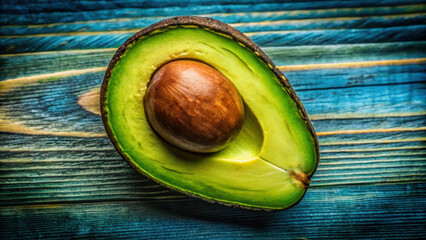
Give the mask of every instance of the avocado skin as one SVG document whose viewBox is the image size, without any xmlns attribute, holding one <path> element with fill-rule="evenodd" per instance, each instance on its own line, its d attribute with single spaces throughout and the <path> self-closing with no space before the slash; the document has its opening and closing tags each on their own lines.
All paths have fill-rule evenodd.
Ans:
<svg viewBox="0 0 426 240">
<path fill-rule="evenodd" d="M 306 111 L 299 98 L 287 79 L 271 60 L 252 40 L 236 29 L 218 20 L 210 18 L 194 16 L 180 16 L 163 20 L 139 31 L 125 41 L 117 50 L 107 68 L 100 90 L 100 109 L 102 119 L 107 135 L 113 144 L 118 153 L 135 169 L 140 173 L 163 186 L 174 190 L 194 198 L 198 198 L 211 203 L 215 203 L 227 206 L 251 210 L 266 211 L 279 211 L 288 209 L 298 204 L 303 199 L 303 195 L 297 202 L 288 207 L 280 209 L 270 209 L 258 207 L 254 207 L 232 203 L 228 203 L 205 198 L 201 196 L 187 192 L 181 190 L 165 184 L 158 180 L 149 176 L 139 169 L 127 156 L 120 147 L 108 123 L 108 113 L 106 109 L 106 105 L 108 85 L 112 71 L 129 46 L 134 43 L 140 38 L 157 30 L 167 28 L 171 26 L 186 25 L 193 25 L 212 30 L 215 32 L 222 33 L 231 37 L 235 41 L 242 43 L 248 49 L 253 52 L 270 67 L 272 72 L 276 75 L 285 88 L 289 90 L 289 95 L 297 105 L 301 117 L 312 136 L 314 141 L 316 156 L 316 165 L 314 170 L 311 175 L 307 177 L 309 181 L 318 168 L 320 155 L 318 138 Z"/>
</svg>

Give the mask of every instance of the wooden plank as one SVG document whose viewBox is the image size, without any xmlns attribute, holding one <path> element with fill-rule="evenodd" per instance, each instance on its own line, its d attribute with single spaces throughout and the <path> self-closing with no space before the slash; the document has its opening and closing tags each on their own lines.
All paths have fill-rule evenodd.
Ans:
<svg viewBox="0 0 426 240">
<path fill-rule="evenodd" d="M 88 167 L 85 162 L 78 159 L 71 161 L 72 167 L 76 173 L 70 174 L 68 168 L 64 168 L 70 160 L 68 159 L 53 159 L 38 153 L 40 163 L 30 163 L 34 157 L 16 159 L 16 161 L 12 159 L 11 163 L 14 167 L 18 162 L 23 168 L 5 168 L 6 172 L 17 171 L 19 174 L 11 175 L 5 175 L 10 180 L 14 179 L 20 183 L 27 181 L 33 182 L 31 177 L 26 169 L 32 169 L 37 171 L 37 179 L 41 179 L 40 172 L 48 175 L 42 175 L 47 178 L 42 185 L 24 185 L 25 189 L 31 189 L 27 192 L 16 189 L 15 186 L 11 186 L 11 193 L 2 199 L 6 202 L 12 201 L 24 203 L 33 202 L 43 202 L 53 200 L 51 199 L 70 201 L 85 201 L 89 199 L 118 198 L 130 199 L 139 198 L 149 198 L 153 193 L 156 198 L 158 191 L 139 192 L 139 195 L 128 195 L 135 189 L 130 189 L 116 178 L 119 176 L 129 174 L 130 168 L 128 170 L 120 170 L 119 165 L 114 164 L 110 165 L 102 165 L 102 167 L 111 168 L 115 170 L 102 173 L 102 177 L 106 179 L 112 178 L 113 183 L 107 182 L 103 185 L 97 186 L 95 191 L 91 185 L 81 186 L 82 182 L 88 182 L 87 177 L 94 174 L 89 173 L 90 169 L 98 169 L 98 166 Z M 327 164 L 338 164 L 342 161 L 348 161 L 354 164 L 359 164 L 359 159 L 366 159 L 377 169 L 377 162 L 385 170 L 381 170 L 369 172 L 364 169 L 370 169 L 371 166 L 366 165 L 359 167 L 362 174 L 355 174 L 354 170 L 340 169 L 344 174 L 353 173 L 349 176 L 333 175 L 333 172 L 318 175 L 317 186 L 330 186 L 338 184 L 357 184 L 386 182 L 405 181 L 422 181 L 425 173 L 421 171 L 424 167 L 424 152 L 412 152 L 412 147 L 423 147 L 423 141 L 420 141 L 420 145 L 400 146 L 395 146 L 403 149 L 383 149 L 383 146 L 379 146 L 379 150 L 372 153 L 367 151 L 365 154 L 355 154 L 349 155 L 344 150 L 342 154 L 335 154 L 335 148 L 321 150 L 330 151 L 323 156 Z M 389 125 L 380 125 L 387 127 L 392 126 L 411 125 L 424 126 L 424 118 L 420 115 L 416 115 L 406 118 L 390 117 Z M 71 181 L 74 185 L 69 186 L 74 192 L 58 191 L 57 181 L 62 183 Z M 366 126 L 356 121 L 361 119 L 349 120 L 345 119 L 345 122 L 361 128 Z M 58 84 L 55 80 L 42 83 L 45 86 L 52 82 L 56 87 L 64 84 L 64 82 Z M 332 122 L 326 126 L 338 126 L 342 130 L 342 122 Z M 27 85 L 29 92 L 34 92 L 43 94 L 44 90 L 40 91 L 32 88 Z M 110 194 L 111 184 L 118 184 L 117 190 Z M 68 151 L 60 155 L 69 154 L 73 156 L 82 156 L 72 152 Z M 170 197 L 168 192 L 164 192 L 160 191 L 162 197 Z M 66 172 L 71 179 L 65 179 L 60 175 Z M 46 162 L 52 164 L 52 162 L 60 165 L 45 167 Z M 370 120 L 374 127 L 377 123 L 377 119 Z M 123 161 L 118 157 L 112 161 L 122 162 Z M 143 186 L 142 189 L 149 188 L 154 185 Z M 103 164 L 108 159 L 101 157 Z M 372 149 L 371 148 L 360 149 L 363 151 Z M 95 163 L 97 158 L 89 160 Z M 17 99 L 12 96 L 11 100 L 16 101 Z M 76 80 L 68 81 L 65 82 L 71 82 L 76 83 Z M 23 166 L 21 164 L 30 164 L 30 166 Z M 389 172 L 387 169 L 397 168 Z M 89 171 L 89 172 L 78 172 L 82 170 Z M 367 137 L 362 139 L 370 139 L 367 133 Z M 402 164 L 395 167 L 395 163 Z M 331 171 L 337 171 L 334 169 L 327 169 Z M 408 136 L 413 136 L 411 131 Z M 420 136 L 425 136 L 423 131 Z M 75 93 L 76 90 L 69 89 Z M 49 124 L 50 129 L 53 124 Z M 14 152 L 15 157 L 18 152 Z M 42 162 L 43 167 L 39 167 Z M 85 166 L 81 168 L 75 166 Z M 359 136 L 355 139 L 360 140 Z M 85 79 L 86 84 L 89 82 Z M 319 123 L 324 122 L 320 120 Z M 18 93 L 28 95 L 24 93 Z"/>
<path fill-rule="evenodd" d="M 331 87 L 336 88 L 359 86 L 391 84 L 411 83 L 422 82 L 425 78 L 424 74 L 426 58 L 418 58 L 414 59 L 403 59 L 375 61 L 332 63 L 310 64 L 278 66 L 278 69 L 282 70 L 286 75 L 291 76 L 290 79 L 294 79 L 293 84 L 294 88 L 300 91 L 312 89 L 330 88 L 330 81 L 338 83 Z M 107 67 L 94 67 L 94 68 L 70 70 L 16 78 L 11 79 L 7 79 L 0 83 L 3 88 L 0 92 L 7 92 L 9 88 L 23 85 L 24 82 L 27 83 L 40 81 L 44 79 L 67 77 L 92 73 L 101 73 L 105 71 Z M 351 69 L 357 69 L 360 74 L 368 75 L 368 78 L 361 76 L 354 77 Z M 312 75 L 317 75 L 315 86 L 313 84 Z M 387 77 L 390 72 L 394 75 L 391 78 Z M 405 76 L 410 74 L 410 77 Z M 323 79 L 325 75 L 327 78 Z"/>
<path fill-rule="evenodd" d="M 416 14 L 410 14 L 377 16 L 359 17 L 330 18 L 322 19 L 292 20 L 270 21 L 247 23 L 232 24 L 232 26 L 243 32 L 249 32 L 280 31 L 305 30 L 332 29 L 339 29 L 346 28 L 344 29 L 361 28 L 381 28 L 399 26 L 416 25 L 420 23 L 425 23 L 425 14 L 421 13 Z"/>
<path fill-rule="evenodd" d="M 5 80 L 11 78 L 24 77 L 34 75 L 45 74 L 70 70 L 98 67 L 106 67 L 117 49 L 112 49 L 83 50 L 52 52 L 45 52 L 40 54 L 20 55 L 22 54 L 14 55 L 0 55 L 0 79 Z"/>
<path fill-rule="evenodd" d="M 288 65 L 305 65 L 310 64 L 333 63 L 376 61 L 426 58 L 426 51 L 422 51 L 426 46 L 426 42 L 400 42 L 396 43 L 386 43 L 354 44 L 311 46 L 271 47 L 262 48 L 265 52 L 274 62 L 278 66 L 285 67 Z M 114 48 L 110 49 L 102 49 L 80 50 L 50 52 L 34 53 L 8 54 L 0 55 L 0 80 L 42 74 L 78 69 L 84 69 L 96 67 L 106 67 L 117 49 Z M 283 69 L 283 73 L 287 73 L 287 69 Z M 291 81 L 294 78 L 287 76 Z"/>
<path fill-rule="evenodd" d="M 298 94 L 307 110 L 311 114 L 345 114 L 349 113 L 354 114 L 363 114 L 372 113 L 377 114 L 393 112 L 417 112 L 424 111 L 425 107 L 424 97 L 426 93 L 425 85 L 421 83 L 407 85 L 403 84 L 399 85 L 374 86 L 362 87 L 356 87 L 337 89 L 329 89 L 318 91 L 299 91 Z M 397 102 L 390 99 L 399 99 Z"/>
<path fill-rule="evenodd" d="M 424 39 L 426 28 L 424 25 L 418 25 L 416 26 L 380 28 L 362 29 L 342 29 L 299 31 L 278 31 L 246 33 L 254 42 L 261 46 L 287 46 L 310 45 L 340 44 L 357 43 L 371 43 L 399 41 L 418 41 Z"/>
<path fill-rule="evenodd" d="M 108 138 L 104 137 L 89 138 L 83 137 L 54 136 L 50 135 L 28 135 L 4 132 L 0 134 L 3 141 L 0 151 L 6 151 L 5 156 L 9 154 L 13 155 L 16 152 L 32 151 L 36 152 L 43 151 L 95 151 L 111 150 L 112 146 Z M 345 135 L 333 135 L 319 136 L 321 149 L 326 146 L 324 149 L 355 149 L 360 147 L 365 148 L 377 148 L 386 146 L 393 147 L 399 147 L 425 144 L 426 139 L 425 135 L 426 131 L 402 131 L 398 132 L 374 133 L 369 133 Z M 335 128 L 340 125 L 345 126 L 344 120 L 339 122 L 333 121 L 329 125 L 334 127 L 327 128 Z M 383 122 L 392 121 L 391 119 L 381 118 L 370 121 Z M 349 124 L 360 126 L 362 122 L 358 124 L 355 120 L 347 120 Z M 398 123 L 400 127 L 407 119 L 409 125 L 412 120 L 406 118 Z M 317 123 L 314 120 L 314 125 Z"/>
<path fill-rule="evenodd" d="M 400 26 L 413 25 L 425 22 L 425 13 L 407 13 L 400 10 L 413 10 L 409 8 L 394 7 L 396 14 L 388 15 L 363 16 L 358 15 L 350 17 L 318 18 L 287 20 L 273 20 L 263 17 L 257 17 L 248 22 L 242 22 L 236 17 L 232 18 L 228 15 L 228 19 L 222 19 L 227 23 L 241 31 L 246 32 L 276 31 L 297 30 L 320 29 L 351 28 L 364 28 Z M 121 21 L 112 21 L 108 20 L 100 21 L 94 21 L 60 24 L 62 23 L 25 26 L 6 26 L 0 27 L 0 35 L 6 36 L 21 35 L 40 35 L 64 33 L 91 32 L 98 32 L 131 30 L 135 31 L 167 18 L 165 17 L 152 17 L 148 18 L 129 19 Z M 368 9 L 360 8 L 361 14 Z M 380 8 L 376 10 L 380 15 L 380 10 L 389 8 Z M 268 20 L 266 21 L 256 21 L 257 18 Z M 215 14 L 209 17 L 215 17 Z M 426 7 L 422 10 L 426 11 Z M 267 15 L 267 13 L 262 14 Z"/>
<path fill-rule="evenodd" d="M 111 150 L 112 146 L 106 137 L 95 137 L 91 138 L 48 135 L 26 135 L 11 133 L 1 133 L 4 143 L 0 149 L 0 151 L 12 152 L 6 154 L 13 154 L 13 152 L 30 151 L 28 152 L 49 151 L 82 151 L 86 150 L 91 151 L 96 151 Z M 321 149 L 343 149 L 372 148 L 378 148 L 386 146 L 391 147 L 400 147 L 418 145 L 423 146 L 426 139 L 424 130 L 422 131 L 406 131 L 378 133 L 374 132 L 370 133 L 348 134 L 343 135 L 339 134 L 331 135 L 319 136 Z M 328 128 L 337 128 L 335 124 L 339 124 L 344 125 L 345 121 L 331 121 Z M 361 126 L 363 121 L 359 122 L 352 120 L 346 120 L 349 124 Z M 382 118 L 378 118 L 370 121 L 375 121 L 380 123 L 393 120 Z M 400 127 L 407 119 L 410 126 L 410 119 L 406 118 L 399 121 Z"/>
<path fill-rule="evenodd" d="M 59 3 L 49 7 L 52 11 L 41 11 L 36 7 L 31 7 L 35 3 L 19 4 L 1 4 L 4 11 L 0 20 L 1 25 L 34 24 L 39 24 L 63 22 L 73 22 L 77 19 L 80 21 L 87 21 L 124 18 L 136 18 L 154 16 L 196 15 L 218 13 L 222 13 L 226 14 L 233 13 L 237 13 L 246 14 L 249 18 L 253 12 L 278 11 L 300 10 L 323 9 L 377 7 L 384 6 L 389 7 L 401 5 L 401 2 L 396 0 L 386 0 L 378 2 L 371 0 L 365 1 L 352 1 L 348 2 L 334 1 L 311 1 L 284 3 L 269 2 L 258 4 L 244 2 L 230 2 L 226 5 L 208 2 L 210 3 L 206 5 L 200 5 L 186 4 L 180 5 L 172 4 L 172 6 L 148 8 L 149 4 L 136 2 L 126 3 L 120 3 L 119 7 L 115 6 L 118 2 L 112 3 L 106 2 L 102 8 L 102 4 L 96 4 L 95 8 L 90 8 L 88 4 L 81 4 L 68 8 L 63 6 L 72 3 Z M 422 0 L 405 0 L 403 5 L 415 4 L 423 4 Z M 295 13 L 295 15 L 303 16 L 303 13 Z M 42 9 L 47 8 L 44 4 Z M 171 3 L 167 0 L 166 4 Z"/>
<path fill-rule="evenodd" d="M 145 179 L 128 166 L 122 159 L 107 159 L 103 170 L 102 160 L 85 161 L 81 160 L 77 161 L 66 160 L 54 162 L 55 161 L 41 161 L 37 167 L 24 162 L 15 161 L 16 168 L 7 170 L 8 174 L 1 178 L 3 192 L 0 197 L 0 201 L 2 205 L 12 202 L 16 204 L 31 203 L 48 203 L 54 201 L 89 201 L 93 198 L 104 201 L 120 198 L 124 200 L 143 198 L 155 198 L 159 196 L 166 196 L 171 197 L 180 195 L 173 191 L 169 191 L 150 180 Z M 416 156 L 404 155 L 397 157 L 392 156 L 361 159 L 360 158 L 346 159 L 346 161 L 332 161 L 328 159 L 323 164 L 312 180 L 311 188 L 331 186 L 352 185 L 421 181 L 425 182 L 425 153 Z M 35 169 L 26 170 L 23 165 Z M 90 163 L 88 169 L 83 167 Z M 40 163 L 48 166 L 40 167 Z M 72 164 L 77 165 L 71 169 Z M 102 170 L 97 171 L 100 166 Z"/>
<path fill-rule="evenodd" d="M 409 83 L 422 82 L 426 81 L 426 59 L 389 60 L 366 62 L 354 62 L 327 64 L 289 65 L 278 68 L 282 70 L 292 85 L 298 92 L 316 89 L 345 88 L 350 87 L 395 84 L 405 84 Z"/>
<path fill-rule="evenodd" d="M 209 204 L 195 199 L 165 199 L 125 202 L 88 203 L 15 206 L 1 207 L 0 216 L 2 226 L 1 235 L 10 239 L 27 237 L 31 238 L 126 238 L 158 239 L 166 236 L 179 239 L 188 239 L 204 237 L 211 239 L 236 239 L 259 238 L 268 239 L 273 238 L 286 239 L 305 238 L 312 239 L 324 237 L 338 239 L 356 236 L 360 238 L 379 238 L 392 239 L 421 238 L 426 234 L 426 229 L 423 223 L 426 219 L 424 183 L 412 183 L 408 184 L 352 186 L 328 188 L 312 188 L 298 205 L 288 211 L 276 212 L 253 212 Z"/>
<path fill-rule="evenodd" d="M 423 41 L 426 30 L 426 25 L 413 25 L 411 26 L 402 26 L 383 28 L 349 29 L 308 30 L 258 32 L 246 33 L 253 41 L 261 47 L 276 46 L 326 45 L 331 44 L 368 43 L 416 41 Z M 127 31 L 105 32 L 66 33 L 53 35 L 11 36 L 0 36 L 0 46 L 2 46 L 0 53 L 17 53 L 28 52 L 51 51 L 79 49 L 108 48 L 114 48 L 119 46 L 128 38 L 136 32 L 136 30 L 131 30 Z"/>
<path fill-rule="evenodd" d="M 2 140 L 1 151 L 11 151 L 15 150 L 20 151 L 34 151 L 41 150 L 39 151 L 59 150 L 64 151 L 71 150 L 78 151 L 78 150 L 82 151 L 86 150 L 91 151 L 101 151 L 106 149 L 110 151 L 113 147 L 109 140 L 106 136 L 104 137 L 91 138 L 62 136 L 36 135 L 18 134 L 1 132 L 0 135 Z M 12 155 L 14 153 L 8 153 Z M 98 122 L 101 124 L 101 121 Z"/>
<path fill-rule="evenodd" d="M 85 201 L 91 199 L 130 199 L 149 198 L 153 193 L 155 197 L 169 197 L 169 192 L 160 191 L 160 196 L 157 191 L 138 191 L 128 188 L 127 184 L 117 183 L 117 177 L 128 175 L 132 177 L 133 170 L 125 164 L 113 149 L 102 140 L 106 144 L 104 149 L 94 149 L 93 156 L 87 152 L 89 146 L 82 146 L 83 151 L 77 150 L 56 151 L 52 149 L 45 152 L 35 151 L 14 151 L 12 156 L 9 151 L 3 152 L 5 161 L 2 162 L 3 177 L 7 179 L 3 186 L 17 180 L 20 185 L 24 181 L 35 182 L 36 185 L 26 186 L 22 185 L 28 191 L 16 189 L 14 185 L 3 198 L 3 204 L 12 201 L 19 203 L 24 203 L 54 201 Z M 333 146 L 326 148 L 321 148 L 323 161 L 325 160 L 327 164 L 339 164 L 341 169 L 325 168 L 326 172 L 322 174 L 320 169 L 315 177 L 319 179 L 312 186 L 328 186 L 346 184 L 356 184 L 407 181 L 424 181 L 424 161 L 426 153 L 424 149 L 424 141 L 413 141 L 406 145 L 399 145 L 389 148 L 388 143 L 376 147 L 368 146 L 356 149 L 349 148 L 352 152 L 348 153 L 348 148 L 337 148 Z M 389 139 L 398 139 L 399 134 L 404 133 L 402 140 L 421 134 L 417 138 L 424 137 L 425 130 L 406 132 L 402 130 L 392 132 L 379 134 L 375 132 L 371 134 L 363 132 L 338 137 L 337 142 L 347 141 L 351 135 L 356 135 L 352 139 L 361 140 L 383 139 L 384 134 L 390 134 Z M 379 123 L 382 128 L 384 122 L 388 122 L 389 126 L 419 126 L 421 130 L 425 120 L 422 114 L 409 117 L 385 117 L 386 121 L 375 119 L 370 119 L 374 127 Z M 343 121 L 365 130 L 365 125 L 361 124 L 364 118 L 346 119 L 337 119 L 327 122 L 321 119 L 317 122 L 342 130 Z M 64 115 L 59 118 L 46 117 L 46 111 L 39 111 L 45 114 L 46 128 L 50 130 L 56 124 L 69 129 L 71 121 L 61 123 Z M 93 190 L 89 179 L 95 175 L 99 176 L 106 185 L 97 186 L 97 190 Z M 71 182 L 77 185 L 69 192 L 56 183 Z M 87 122 L 81 121 L 86 128 L 91 129 L 98 127 L 102 129 L 99 117 L 96 124 L 89 128 Z M 116 190 L 111 191 L 111 184 L 105 180 L 111 178 L 118 185 Z M 43 94 L 44 91 L 36 90 L 32 87 L 27 85 L 29 92 Z M 68 84 L 51 81 L 56 87 Z M 153 186 L 151 181 L 150 185 L 138 185 L 137 189 Z M 87 120 L 88 111 L 81 118 Z M 369 163 L 360 165 L 360 159 Z M 12 96 L 11 100 L 16 104 L 17 99 Z M 58 144 L 56 137 L 51 144 Z M 56 109 L 66 110 L 68 107 L 60 107 Z M 82 182 L 86 182 L 90 185 L 81 186 Z M 26 105 L 18 102 L 15 106 Z M 23 91 L 19 95 L 29 95 Z M 50 190 L 46 190 L 45 186 L 50 186 Z M 136 196 L 128 192 L 137 192 Z M 37 122 L 38 127 L 44 125 Z M 70 117 L 75 123 L 75 117 Z M 41 180 L 43 185 L 37 185 Z M 51 82 L 44 82 L 43 86 Z M 338 131 L 333 135 L 340 135 Z M 92 144 L 96 142 L 92 137 Z M 31 122 L 38 121 L 34 118 Z M 53 120 L 55 124 L 48 122 Z M 59 93 L 63 94 L 59 88 Z M 357 166 L 357 170 L 352 168 Z"/>
<path fill-rule="evenodd" d="M 425 115 L 417 115 L 419 116 L 396 117 L 370 117 L 335 119 L 312 120 L 315 129 L 320 137 L 325 138 L 336 135 L 346 135 L 340 138 L 348 138 L 351 132 L 354 135 L 368 135 L 364 138 L 372 137 L 370 135 L 379 134 L 381 129 L 383 134 L 398 134 L 398 131 L 385 131 L 391 129 L 411 129 L 419 129 L 420 135 L 424 130 L 420 131 L 426 124 Z M 399 131 L 402 132 L 410 132 L 414 135 L 416 131 Z"/>
<path fill-rule="evenodd" d="M 333 18 L 346 17 L 358 17 L 375 15 L 377 16 L 397 14 L 409 14 L 422 13 L 426 11 L 426 5 L 418 4 L 406 5 L 386 7 L 350 8 L 301 10 L 285 11 L 273 11 L 249 13 L 229 13 L 223 14 L 217 13 L 201 15 L 204 16 L 214 18 L 230 24 L 247 23 L 252 23 L 264 21 L 302 20 L 307 19 Z M 36 34 L 54 32 L 58 33 L 63 32 L 94 31 L 110 31 L 122 29 L 135 29 L 150 25 L 168 17 L 162 17 L 148 16 L 146 17 L 138 17 L 115 19 L 83 21 L 64 23 L 53 23 L 43 24 L 0 26 L 0 35 L 13 35 Z"/>
<path fill-rule="evenodd" d="M 0 204 L 8 204 L 12 202 L 17 204 L 59 202 L 122 199 L 120 200 L 149 199 L 161 197 L 180 197 L 175 192 L 167 191 L 153 182 L 136 173 L 117 153 L 106 138 L 91 138 L 90 140 L 66 137 L 22 136 L 18 138 L 12 135 L 3 135 L 5 140 L 9 139 L 20 147 L 25 146 L 29 149 L 3 149 L 0 153 L 1 164 L 0 171 L 0 182 L 3 190 L 0 194 Z M 426 171 L 426 139 L 409 141 L 343 145 L 320 145 L 321 160 L 320 165 L 312 181 L 312 187 L 334 186 L 348 184 L 367 184 L 414 181 L 425 181 Z M 375 134 L 376 138 L 397 140 L 398 138 L 391 134 L 378 136 Z M 398 137 L 406 140 L 413 137 L 412 133 Z M 374 140 L 367 136 L 357 135 L 358 141 L 363 139 Z M 346 137 L 340 136 L 340 142 L 345 141 Z M 320 136 L 320 144 L 324 140 Z M 27 141 L 22 142 L 25 137 Z"/>
<path fill-rule="evenodd" d="M 265 52 L 273 61 L 278 66 L 297 65 L 308 64 L 335 63 L 374 61 L 421 58 L 423 58 L 426 54 L 426 42 L 418 41 L 420 42 L 395 42 L 377 43 L 355 44 L 322 45 L 304 46 L 292 46 L 266 47 L 262 48 Z"/>
<path fill-rule="evenodd" d="M 49 12 L 60 11 L 64 9 L 71 9 L 72 11 L 93 10 L 98 10 L 114 8 L 139 8 L 143 9 L 148 8 L 181 7 L 189 7 L 193 5 L 193 1 L 189 0 L 183 0 L 178 2 L 171 0 L 143 0 L 135 2 L 136 1 L 126 0 L 123 1 L 115 0 L 91 2 L 71 1 L 66 1 L 53 5 L 47 5 L 43 2 L 37 2 L 25 0 L 20 2 L 19 6 L 12 0 L 3 0 L 4 9 L 10 12 L 22 13 L 41 12 Z M 208 0 L 198 0 L 196 5 L 200 7 L 204 6 L 219 5 L 223 6 L 246 5 L 250 6 L 259 3 L 254 0 L 235 0 L 231 1 L 227 0 L 221 0 L 215 1 L 212 5 L 212 2 Z M 291 3 L 295 6 L 299 6 L 303 4 L 308 6 L 308 8 L 313 8 L 308 4 L 315 4 L 316 1 L 326 5 L 332 5 L 335 1 L 303 0 L 298 0 L 294 1 L 288 0 L 282 0 L 277 3 L 284 4 Z M 400 4 L 400 1 L 391 0 L 381 1 L 381 4 L 370 0 L 368 1 L 363 1 L 350 3 L 346 3 L 345 6 L 350 6 L 357 5 L 361 6 L 372 5 L 380 5 L 389 4 L 391 5 Z M 276 0 L 264 0 L 262 4 L 277 4 Z M 39 8 L 43 6 L 43 10 Z"/>
<path fill-rule="evenodd" d="M 396 142 L 414 139 L 410 141 L 418 141 L 415 139 L 424 139 L 426 132 L 424 131 L 401 131 L 399 132 L 382 132 L 384 133 L 377 132 L 353 134 L 342 135 L 338 134 L 332 135 L 319 136 L 321 144 L 326 145 L 349 145 L 347 144 L 358 146 L 358 144 L 362 144 L 366 143 L 373 144 L 389 144 L 389 142 L 398 141 Z M 356 122 L 353 123 L 356 124 Z"/>
<path fill-rule="evenodd" d="M 355 73 L 351 68 L 326 71 L 299 71 L 294 75 L 287 73 L 300 97 L 308 111 L 316 119 L 331 119 L 339 119 L 341 114 L 343 119 L 358 117 L 379 117 L 384 114 L 389 117 L 396 116 L 414 115 L 413 125 L 408 125 L 403 122 L 387 123 L 382 124 L 378 129 L 401 128 L 399 124 L 417 128 L 424 126 L 424 121 L 418 120 L 418 114 L 424 114 L 426 89 L 422 81 L 426 79 L 423 65 L 411 65 L 395 66 L 389 68 L 385 66 L 358 69 Z M 65 136 L 104 136 L 104 131 L 99 117 L 87 111 L 78 104 L 78 100 L 88 92 L 98 88 L 103 75 L 103 67 L 99 70 L 76 72 L 65 72 L 60 75 L 47 75 L 56 78 L 50 79 L 36 77 L 4 81 L 0 83 L 2 91 L 0 95 L 2 120 L 2 131 L 32 134 L 55 134 Z M 354 121 L 355 125 L 350 120 L 339 122 L 339 130 L 357 130 L 356 123 L 360 125 L 361 121 Z M 365 129 L 377 129 L 377 122 L 367 119 L 361 126 Z M 317 125 L 317 131 L 321 132 L 337 130 L 322 125 Z M 97 108 L 97 98 L 95 94 L 89 102 L 94 101 L 93 106 Z M 393 73 L 392 78 L 388 76 L 389 72 Z M 397 98 L 400 104 L 392 101 Z M 419 82 L 409 82 L 415 79 Z M 408 119 L 398 118 L 406 121 Z"/>
<path fill-rule="evenodd" d="M 368 87 L 358 87 L 326 90 L 306 91 L 298 92 L 308 111 L 313 114 L 313 118 L 318 117 L 325 121 L 313 122 L 318 132 L 324 132 L 340 130 L 375 129 L 396 129 L 406 126 L 405 128 L 421 128 L 424 124 L 424 115 L 417 115 L 417 112 L 424 111 L 424 101 L 421 100 L 425 90 L 420 83 L 411 85 L 395 85 L 382 87 L 378 86 Z M 50 88 L 46 88 L 42 85 L 32 91 L 21 91 L 1 96 L 2 104 L 2 131 L 29 133 L 20 131 L 22 128 L 13 127 L 15 123 L 32 129 L 39 130 L 38 134 L 57 132 L 57 135 L 67 135 L 60 132 L 80 132 L 70 136 L 103 136 L 104 129 L 98 116 L 84 110 L 76 101 L 77 96 L 73 94 L 74 89 L 66 89 L 58 87 L 57 91 L 64 95 L 46 95 L 46 93 L 51 92 Z M 387 94 L 397 97 L 403 102 L 410 98 L 419 100 L 410 104 L 396 105 L 386 98 Z M 401 112 L 414 114 L 414 116 L 400 117 Z M 381 114 L 392 114 L 382 118 L 380 124 L 377 121 Z M 340 117 L 337 113 L 342 114 L 344 118 L 330 121 L 329 117 L 333 119 Z M 351 117 L 363 114 L 365 118 L 355 119 Z M 363 96 L 369 96 L 370 101 L 365 101 Z M 407 95 L 407 90 L 412 91 L 412 95 Z M 341 103 L 336 105 L 335 101 Z M 332 115 L 324 118 L 328 114 Z"/>
</svg>

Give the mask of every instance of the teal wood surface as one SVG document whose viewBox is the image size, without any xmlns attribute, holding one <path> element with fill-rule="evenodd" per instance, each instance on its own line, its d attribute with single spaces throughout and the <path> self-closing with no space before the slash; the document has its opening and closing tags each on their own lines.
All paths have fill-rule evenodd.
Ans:
<svg viewBox="0 0 426 240">
<path fill-rule="evenodd" d="M 0 37 L 0 239 L 80 238 L 127 239 L 248 239 L 302 239 L 347 238 L 422 239 L 426 234 L 426 6 L 422 0 L 342 1 L 299 0 L 295 1 L 254 1 L 232 0 L 132 1 L 128 0 L 94 1 L 65 1 L 53 4 L 46 1 L 19 1 L 5 0 L 1 2 Z M 270 213 L 241 210 L 203 202 L 169 190 L 140 175 L 119 156 L 106 136 L 99 114 L 99 90 L 106 68 L 117 47 L 137 31 L 153 23 L 177 15 L 198 15 L 211 17 L 225 22 L 245 33 L 261 47 L 287 77 L 301 99 L 318 134 L 321 157 L 319 167 L 303 200 L 290 210 Z"/>
</svg>

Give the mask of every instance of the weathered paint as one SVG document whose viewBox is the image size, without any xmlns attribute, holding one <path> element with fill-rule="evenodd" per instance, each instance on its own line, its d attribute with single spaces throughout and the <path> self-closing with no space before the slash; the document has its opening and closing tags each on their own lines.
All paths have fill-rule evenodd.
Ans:
<svg viewBox="0 0 426 240">
<path fill-rule="evenodd" d="M 6 239 L 51 237 L 56 238 L 202 238 L 278 238 L 283 239 L 306 238 L 421 238 L 425 236 L 426 124 L 425 12 L 426 6 L 422 1 L 314 1 L 307 2 L 245 1 L 209 1 L 199 0 L 197 4 L 189 1 L 138 1 L 64 2 L 49 4 L 26 1 L 19 5 L 7 0 L 2 2 L 0 73 L 0 186 L 0 237 Z M 96 94 L 105 68 L 118 46 L 134 31 L 177 13 L 182 15 L 203 14 L 229 23 L 250 35 L 282 70 L 294 87 L 306 108 L 319 135 L 321 162 L 311 184 L 312 189 L 298 206 L 286 212 L 272 213 L 250 212 L 204 203 L 165 189 L 138 174 L 120 158 L 105 135 L 100 118 L 96 113 Z M 63 9 L 79 9 L 74 12 Z"/>
</svg>

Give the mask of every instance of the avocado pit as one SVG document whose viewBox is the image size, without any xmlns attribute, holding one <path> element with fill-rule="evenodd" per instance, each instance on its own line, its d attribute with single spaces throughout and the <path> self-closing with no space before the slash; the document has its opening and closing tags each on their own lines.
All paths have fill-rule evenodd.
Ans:
<svg viewBox="0 0 426 240">
<path fill-rule="evenodd" d="M 243 124 L 244 114 L 244 106 L 238 90 L 228 78 L 216 69 L 204 63 L 192 60 L 176 60 L 167 63 L 162 66 L 153 74 L 144 98 L 144 107 L 148 121 L 157 134 L 173 145 L 186 151 L 205 153 L 218 151 L 226 147 L 238 134 Z"/>
</svg>

